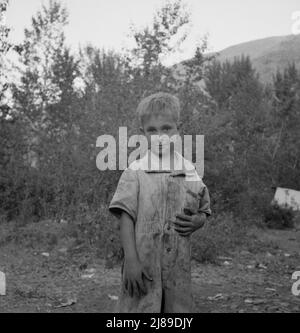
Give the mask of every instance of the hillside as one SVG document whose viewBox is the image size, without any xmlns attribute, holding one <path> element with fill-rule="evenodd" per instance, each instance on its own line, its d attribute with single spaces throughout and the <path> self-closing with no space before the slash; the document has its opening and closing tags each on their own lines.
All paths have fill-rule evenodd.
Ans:
<svg viewBox="0 0 300 333">
<path fill-rule="evenodd" d="M 233 60 L 235 56 L 249 55 L 254 66 L 260 75 L 262 81 L 267 82 L 271 80 L 273 73 L 275 73 L 277 69 L 281 70 L 289 64 L 287 63 L 295 62 L 298 69 L 300 69 L 300 35 L 291 35 L 287 36 L 271 37 L 239 44 L 225 49 L 220 52 L 217 58 L 222 61 L 229 60 Z"/>
</svg>

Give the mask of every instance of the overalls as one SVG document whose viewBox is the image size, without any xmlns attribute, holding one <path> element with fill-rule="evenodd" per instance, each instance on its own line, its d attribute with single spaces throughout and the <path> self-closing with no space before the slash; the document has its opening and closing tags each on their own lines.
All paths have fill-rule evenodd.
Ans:
<svg viewBox="0 0 300 333">
<path fill-rule="evenodd" d="M 201 212 L 210 214 L 210 207 L 208 190 L 200 178 L 196 181 L 186 181 L 185 172 L 175 172 L 136 170 L 126 169 L 121 177 L 117 189 L 109 208 L 113 214 L 118 215 L 123 210 L 131 216 L 135 224 L 136 249 L 140 260 L 154 281 L 145 280 L 148 294 L 139 298 L 135 296 L 131 298 L 122 283 L 118 307 L 118 312 L 129 313 L 184 313 L 193 312 L 193 303 L 191 291 L 191 250 L 190 237 L 180 236 L 174 229 L 175 216 L 179 213 L 184 213 L 183 209 L 187 208 L 194 213 Z"/>
</svg>

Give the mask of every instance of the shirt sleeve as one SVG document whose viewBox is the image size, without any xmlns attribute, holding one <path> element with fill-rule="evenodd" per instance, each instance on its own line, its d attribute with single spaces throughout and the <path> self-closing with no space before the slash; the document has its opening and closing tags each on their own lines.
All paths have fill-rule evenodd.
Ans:
<svg viewBox="0 0 300 333">
<path fill-rule="evenodd" d="M 204 186 L 203 187 L 200 192 L 200 200 L 198 212 L 200 213 L 204 213 L 208 216 L 211 216 L 212 212 L 211 213 L 210 202 L 210 197 L 209 192 L 205 184 L 203 183 Z"/>
<path fill-rule="evenodd" d="M 123 211 L 127 213 L 133 220 L 135 223 L 137 218 L 138 198 L 138 183 L 137 172 L 130 169 L 126 169 L 121 176 L 115 193 L 111 202 L 109 206 L 109 211 L 119 219 Z"/>
</svg>

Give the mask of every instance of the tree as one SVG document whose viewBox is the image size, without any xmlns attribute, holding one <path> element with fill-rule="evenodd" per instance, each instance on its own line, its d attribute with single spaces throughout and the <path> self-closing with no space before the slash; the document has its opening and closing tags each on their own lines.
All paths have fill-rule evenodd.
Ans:
<svg viewBox="0 0 300 333">
<path fill-rule="evenodd" d="M 192 59 L 187 60 L 175 66 L 168 67 L 163 64 L 163 60 L 177 50 L 185 40 L 187 36 L 191 18 L 190 14 L 182 0 L 167 1 L 155 14 L 151 25 L 140 30 L 132 28 L 132 35 L 137 45 L 129 52 L 129 56 L 125 59 L 126 67 L 128 73 L 131 78 L 130 85 L 137 101 L 146 96 L 159 91 L 164 91 L 172 93 L 178 96 L 182 102 L 182 111 L 183 133 L 194 134 L 197 130 L 196 125 L 199 119 L 199 112 L 209 104 L 207 100 L 207 95 L 200 82 L 203 78 L 205 63 L 209 60 L 203 54 L 207 48 L 207 39 L 205 38 L 196 46 L 195 53 Z"/>
<path fill-rule="evenodd" d="M 43 6 L 32 19 L 31 28 L 25 30 L 25 40 L 22 45 L 23 49 L 20 58 L 21 83 L 14 86 L 14 94 L 16 109 L 21 116 L 27 129 L 27 135 L 26 140 L 28 145 L 29 163 L 36 168 L 45 156 L 49 160 L 51 152 L 48 142 L 52 142 L 53 151 L 55 155 L 55 144 L 59 144 L 65 137 L 76 130 L 76 121 L 79 117 L 80 111 L 76 106 L 77 96 L 74 81 L 80 76 L 78 62 L 65 45 L 65 38 L 64 29 L 68 21 L 68 14 L 66 8 L 58 1 L 50 0 L 47 6 Z M 46 152 L 45 145 L 48 147 Z"/>
<path fill-rule="evenodd" d="M 125 55 L 125 60 L 127 71 L 132 79 L 132 88 L 137 94 L 138 100 L 144 96 L 161 90 L 172 91 L 173 87 L 172 80 L 173 70 L 163 65 L 163 60 L 177 50 L 183 43 L 187 36 L 188 28 L 190 20 L 190 15 L 185 6 L 183 0 L 177 0 L 173 1 L 167 1 L 154 15 L 152 24 L 140 30 L 131 26 L 131 36 L 135 43 L 135 47 L 127 51 Z"/>
<path fill-rule="evenodd" d="M 22 195 L 19 190 L 20 182 L 19 183 L 18 173 L 22 164 L 22 154 L 24 151 L 23 141 L 24 133 L 22 123 L 13 108 L 14 106 L 11 92 L 12 82 L 12 68 L 9 59 L 10 55 L 14 52 L 20 52 L 19 46 L 11 44 L 8 39 L 10 29 L 6 26 L 5 19 L 5 15 L 8 8 L 9 0 L 1 0 L 0 3 L 0 140 L 1 144 L 0 149 L 0 207 L 1 213 L 5 213 L 8 219 L 15 214 L 19 203 L 19 199 Z"/>
<path fill-rule="evenodd" d="M 273 117 L 273 137 L 272 162 L 274 170 L 274 177 L 278 185 L 299 189 L 300 185 L 299 181 L 300 177 L 299 171 L 300 159 L 300 104 L 300 74 L 297 70 L 294 64 L 290 64 L 282 73 L 278 71 L 273 79 L 273 106 L 274 110 L 272 115 Z"/>
<path fill-rule="evenodd" d="M 233 95 L 238 91 L 245 80 L 257 80 L 257 75 L 254 70 L 249 57 L 242 56 L 240 57 L 235 57 L 232 63 L 228 60 L 222 63 L 215 59 L 207 67 L 205 78 L 205 83 L 207 90 L 210 95 L 216 102 L 220 110 L 225 107 L 225 108 L 230 106 L 230 101 Z"/>
<path fill-rule="evenodd" d="M 15 88 L 15 97 L 18 109 L 28 121 L 32 130 L 39 131 L 46 131 L 50 125 L 49 106 L 58 103 L 60 100 L 62 91 L 56 79 L 54 69 L 58 58 L 62 57 L 65 52 L 65 38 L 63 30 L 67 23 L 67 11 L 58 1 L 50 0 L 48 7 L 44 6 L 42 8 L 32 20 L 32 27 L 29 29 L 25 29 L 25 40 L 23 44 L 23 50 L 21 54 L 21 84 Z"/>
<path fill-rule="evenodd" d="M 122 126 L 131 124 L 133 114 L 132 110 L 134 101 L 130 102 L 131 97 L 130 83 L 131 79 L 125 69 L 124 59 L 118 54 L 112 51 L 101 50 L 88 46 L 80 51 L 80 56 L 83 69 L 83 75 L 86 87 L 84 96 L 85 102 L 84 110 L 86 110 L 86 116 L 91 120 L 89 124 L 91 127 L 89 131 L 91 135 L 99 134 L 99 127 L 104 128 L 111 133 L 112 129 L 116 129 L 117 125 Z"/>
<path fill-rule="evenodd" d="M 153 18 L 153 24 L 149 27 L 145 27 L 143 30 L 139 31 L 133 27 L 131 27 L 133 37 L 136 43 L 136 47 L 133 48 L 131 52 L 133 62 L 135 67 L 139 67 L 143 75 L 149 75 L 152 69 L 161 65 L 162 57 L 163 57 L 175 51 L 187 37 L 187 26 L 190 20 L 190 16 L 186 9 L 182 0 L 176 0 L 174 1 L 169 1 L 156 12 Z"/>
<path fill-rule="evenodd" d="M 80 77 L 78 62 L 65 45 L 64 29 L 67 23 L 68 16 L 67 11 L 59 1 L 50 0 L 47 6 L 43 6 L 32 19 L 31 27 L 25 30 L 25 39 L 22 45 L 22 51 L 20 57 L 20 83 L 13 86 L 14 107 L 19 120 L 22 124 L 23 134 L 23 144 L 25 148 L 20 155 L 22 160 L 15 166 L 25 171 L 16 178 L 23 184 L 18 190 L 23 196 L 21 207 L 26 207 L 31 211 L 34 206 L 39 214 L 44 214 L 49 205 L 65 206 L 70 203 L 77 179 L 76 175 L 78 164 L 73 163 L 76 156 L 77 145 L 80 135 L 79 121 L 81 116 L 80 103 L 81 96 L 73 83 Z"/>
<path fill-rule="evenodd" d="M 9 93 L 10 93 L 9 86 L 9 71 L 10 71 L 8 59 L 8 55 L 9 51 L 13 48 L 13 45 L 8 41 L 8 37 L 10 29 L 6 26 L 6 12 L 9 4 L 8 0 L 1 0 L 0 3 L 0 118 L 4 118 L 6 119 L 10 112 L 10 103 L 9 98 L 10 100 Z"/>
<path fill-rule="evenodd" d="M 208 155 L 213 162 L 208 170 L 214 180 L 214 186 L 218 194 L 221 207 L 236 211 L 240 215 L 245 213 L 255 215 L 258 205 L 253 205 L 254 199 L 257 204 L 262 193 L 272 185 L 269 163 L 267 153 L 268 119 L 270 107 L 266 100 L 263 87 L 248 57 L 235 58 L 232 62 L 227 61 L 223 63 L 215 60 L 208 66 L 205 78 L 206 87 L 210 95 L 217 104 L 216 113 L 212 118 L 214 122 L 208 132 L 207 139 L 210 149 Z"/>
</svg>

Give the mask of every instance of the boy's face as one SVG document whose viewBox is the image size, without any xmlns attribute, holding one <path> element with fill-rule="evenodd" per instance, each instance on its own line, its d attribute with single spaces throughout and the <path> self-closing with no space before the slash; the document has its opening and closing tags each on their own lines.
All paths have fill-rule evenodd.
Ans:
<svg viewBox="0 0 300 333">
<path fill-rule="evenodd" d="M 170 147 L 170 153 L 174 152 L 174 144 L 169 144 L 168 138 L 171 138 L 173 136 L 178 135 L 178 130 L 177 125 L 173 118 L 171 114 L 157 114 L 159 115 L 154 115 L 145 120 L 143 124 L 143 128 L 141 128 L 142 133 L 145 135 L 148 141 L 148 144 L 152 151 L 161 157 L 165 153 L 163 152 L 169 151 L 166 146 Z M 151 146 L 151 142 L 154 144 Z"/>
</svg>

